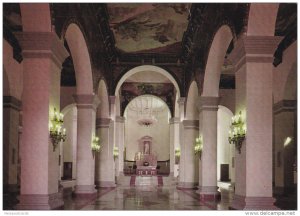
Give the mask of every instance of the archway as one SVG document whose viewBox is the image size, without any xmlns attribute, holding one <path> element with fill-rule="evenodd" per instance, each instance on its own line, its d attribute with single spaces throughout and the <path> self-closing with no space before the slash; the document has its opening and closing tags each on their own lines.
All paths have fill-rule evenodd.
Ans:
<svg viewBox="0 0 300 216">
<path fill-rule="evenodd" d="M 67 132 L 66 140 L 61 144 L 60 149 L 61 155 L 60 162 L 61 160 L 60 169 L 60 176 L 62 180 L 69 180 L 76 179 L 76 175 L 77 149 L 77 108 L 75 103 L 68 105 L 62 109 L 61 113 L 63 114 L 64 118 L 63 117 L 64 123 L 63 125 Z M 73 187 L 74 185 L 74 181 L 72 185 Z"/>
<path fill-rule="evenodd" d="M 201 186 L 199 190 L 200 195 L 204 197 L 213 195 L 217 197 L 221 194 L 216 190 L 217 186 L 218 170 L 217 158 L 218 128 L 218 117 L 219 91 L 220 75 L 225 56 L 230 43 L 233 39 L 233 35 L 229 26 L 223 24 L 217 31 L 215 35 L 210 48 L 205 70 L 202 95 L 200 99 L 201 107 L 199 119 L 200 123 L 200 134 L 203 140 L 202 157 L 201 164 L 199 170 L 199 185 Z"/>
<path fill-rule="evenodd" d="M 180 89 L 177 82 L 171 74 L 165 70 L 159 67 L 151 65 L 141 65 L 143 66 L 138 66 L 134 68 L 133 68 L 124 74 L 118 82 L 118 83 L 115 90 L 115 96 L 117 96 L 117 94 L 121 86 L 125 81 L 127 79 L 131 76 L 137 73 L 146 71 L 155 72 L 160 74 L 166 77 L 172 82 L 175 87 L 177 93 L 180 97 Z"/>
<path fill-rule="evenodd" d="M 96 108 L 99 102 L 98 98 L 93 91 L 93 79 L 91 62 L 87 45 L 83 33 L 77 24 L 71 23 L 66 27 L 65 35 L 63 35 L 69 47 L 74 66 L 76 81 L 76 92 L 75 99 L 77 107 L 77 148 L 76 181 L 75 194 L 92 194 L 96 193 L 95 186 L 95 163 L 91 147 L 92 138 L 95 133 Z"/>
<path fill-rule="evenodd" d="M 275 30 L 275 26 L 279 4 L 277 3 L 251 3 L 249 13 L 247 29 L 247 36 L 255 35 L 274 36 Z"/>
<path fill-rule="evenodd" d="M 224 25 L 220 27 L 215 35 L 209 51 L 209 53 L 206 65 L 203 85 L 203 89 L 202 96 L 207 96 L 218 97 L 219 95 L 219 90 L 220 76 L 222 65 L 223 65 L 226 52 L 230 43 L 233 38 L 233 35 L 229 26 L 225 25 Z"/>
<path fill-rule="evenodd" d="M 227 107 L 219 105 L 218 114 L 218 127 L 217 154 L 217 177 L 218 181 L 223 182 L 227 182 L 231 181 L 233 184 L 235 177 L 233 161 L 234 162 L 235 145 L 230 145 L 228 141 L 228 134 L 231 124 L 231 119 L 233 115 L 233 113 Z"/>
<path fill-rule="evenodd" d="M 170 132 L 169 125 L 170 111 L 166 103 L 161 99 L 153 95 L 142 95 L 133 99 L 127 106 L 124 113 L 125 122 L 125 160 L 124 170 L 126 174 L 130 170 L 129 166 L 133 166 L 136 161 L 136 154 L 140 151 L 139 147 L 139 142 L 142 138 L 147 136 L 152 138 L 151 154 L 155 155 L 157 158 L 157 163 L 160 167 L 159 173 L 160 172 L 164 174 L 169 174 L 170 170 L 169 159 L 170 159 L 170 155 L 169 136 Z"/>
<path fill-rule="evenodd" d="M 88 48 L 82 32 L 78 25 L 71 23 L 67 28 L 64 36 L 68 44 L 73 61 L 74 65 L 76 80 L 77 85 L 76 90 L 76 91 L 78 95 L 85 94 L 93 94 L 93 80 L 91 63 Z"/>
<path fill-rule="evenodd" d="M 192 81 L 189 88 L 186 101 L 185 110 L 185 117 L 182 122 L 180 138 L 181 139 L 180 146 L 180 153 L 179 176 L 179 187 L 184 188 L 192 188 L 198 184 L 199 178 L 199 174 L 200 156 L 194 152 L 195 141 L 199 136 L 199 116 L 197 104 L 198 100 L 198 94 L 199 92 L 196 81 Z"/>
</svg>

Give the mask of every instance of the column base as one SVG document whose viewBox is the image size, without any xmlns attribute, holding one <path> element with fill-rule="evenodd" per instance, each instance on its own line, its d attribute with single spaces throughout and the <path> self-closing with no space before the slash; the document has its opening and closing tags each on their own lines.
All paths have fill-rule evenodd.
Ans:
<svg viewBox="0 0 300 216">
<path fill-rule="evenodd" d="M 192 189 L 196 188 L 196 183 L 194 182 L 179 182 L 177 186 L 177 189 Z"/>
<path fill-rule="evenodd" d="M 112 188 L 116 187 L 116 183 L 113 181 L 96 181 L 97 188 Z"/>
<path fill-rule="evenodd" d="M 234 195 L 234 198 L 230 207 L 229 208 L 229 209 L 236 210 L 280 210 L 279 208 L 274 205 L 275 199 L 272 197 L 247 197 L 238 195 Z"/>
<path fill-rule="evenodd" d="M 95 189 L 95 185 L 77 185 L 76 184 L 74 193 L 77 198 L 92 198 L 97 197 L 97 190 Z"/>
<path fill-rule="evenodd" d="M 195 192 L 199 194 L 201 202 L 202 201 L 217 201 L 221 199 L 221 194 L 218 190 L 218 187 L 216 186 L 199 186 L 197 191 Z"/>
<path fill-rule="evenodd" d="M 17 203 L 16 209 L 19 210 L 47 210 L 58 209 L 62 209 L 64 205 L 63 199 L 61 193 L 55 193 L 53 194 L 48 194 L 44 195 L 36 194 L 32 194 L 20 195 L 19 198 L 20 201 L 18 205 Z"/>
</svg>

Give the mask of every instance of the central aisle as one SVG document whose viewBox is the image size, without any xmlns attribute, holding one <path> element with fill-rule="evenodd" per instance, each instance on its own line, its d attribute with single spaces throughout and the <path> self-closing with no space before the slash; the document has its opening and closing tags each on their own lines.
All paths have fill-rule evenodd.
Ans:
<svg viewBox="0 0 300 216">
<path fill-rule="evenodd" d="M 168 187 L 146 186 L 139 186 L 135 187 L 118 187 L 114 189 L 108 189 L 100 191 L 99 192 L 98 198 L 93 201 L 88 202 L 79 204 L 77 203 L 74 209 L 74 201 L 69 200 L 69 205 L 65 205 L 65 209 L 95 210 L 204 210 L 227 209 L 229 203 L 224 200 L 220 203 L 209 202 L 205 202 L 199 201 L 199 197 L 195 192 L 195 190 L 178 190 L 173 186 Z"/>
</svg>

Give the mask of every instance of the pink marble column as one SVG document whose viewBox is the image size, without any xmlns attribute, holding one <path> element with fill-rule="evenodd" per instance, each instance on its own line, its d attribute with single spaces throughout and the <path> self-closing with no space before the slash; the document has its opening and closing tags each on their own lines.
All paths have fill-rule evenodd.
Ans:
<svg viewBox="0 0 300 216">
<path fill-rule="evenodd" d="M 180 180 L 177 187 L 179 189 L 188 189 L 195 188 L 198 182 L 198 170 L 197 172 L 198 164 L 198 158 L 194 153 L 194 146 L 196 137 L 198 137 L 199 133 L 199 121 L 197 120 L 183 120 L 182 123 L 184 128 L 183 135 L 183 142 L 181 146 L 180 168 Z"/>
<path fill-rule="evenodd" d="M 97 132 L 97 136 L 100 138 L 101 142 L 101 150 L 97 155 L 97 159 L 96 164 L 97 162 L 96 179 L 96 183 L 98 187 L 114 187 L 116 186 L 115 181 L 114 166 L 113 151 L 113 144 L 110 140 L 110 130 L 112 122 L 110 118 L 97 118 L 96 124 Z"/>
<path fill-rule="evenodd" d="M 95 161 L 93 156 L 91 147 L 92 135 L 95 134 L 96 113 L 96 109 L 99 103 L 99 99 L 96 95 L 92 94 L 93 95 L 74 95 L 74 98 L 77 105 L 77 163 L 76 170 L 77 176 L 76 181 L 75 192 L 76 196 L 86 196 L 91 197 L 96 195 L 95 182 L 94 184 L 95 168 Z"/>
<path fill-rule="evenodd" d="M 234 49 L 229 57 L 235 65 L 236 73 L 236 112 L 242 111 L 242 117 L 246 120 L 247 131 L 246 138 L 242 145 L 241 154 L 236 150 L 235 155 L 236 181 L 235 188 L 235 195 L 232 203 L 231 208 L 236 209 L 259 210 L 266 210 L 277 209 L 274 205 L 275 200 L 272 196 L 272 105 L 273 55 L 281 38 L 270 36 L 243 36 L 237 42 Z"/>
<path fill-rule="evenodd" d="M 200 194 L 200 199 L 205 200 L 216 200 L 220 198 L 220 194 L 218 190 L 217 183 L 217 114 L 219 101 L 219 97 L 207 97 L 201 96 L 199 102 L 198 107 L 199 111 L 200 133 L 203 139 L 203 146 L 200 165 L 201 165 L 199 177 L 201 178 L 199 181 L 199 190 L 196 192 Z"/>
<path fill-rule="evenodd" d="M 58 161 L 58 151 L 53 152 L 52 144 L 49 138 L 49 115 L 54 106 L 59 110 L 60 89 L 60 74 L 62 63 L 68 54 L 63 45 L 55 33 L 51 32 L 21 32 L 16 34 L 22 48 L 23 59 L 23 68 L 24 74 L 22 106 L 23 110 L 23 128 L 21 152 L 21 189 L 20 202 L 17 207 L 19 209 L 53 209 L 61 207 L 63 203 L 61 195 L 58 191 L 59 170 Z"/>
</svg>

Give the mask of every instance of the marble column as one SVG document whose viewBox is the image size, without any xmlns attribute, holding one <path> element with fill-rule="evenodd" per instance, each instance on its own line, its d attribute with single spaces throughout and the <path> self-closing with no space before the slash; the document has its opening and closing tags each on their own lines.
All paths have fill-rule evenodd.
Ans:
<svg viewBox="0 0 300 216">
<path fill-rule="evenodd" d="M 200 199 L 205 200 L 216 200 L 220 198 L 220 193 L 217 186 L 217 114 L 219 101 L 219 97 L 209 97 L 201 96 L 199 102 L 198 107 L 199 111 L 200 133 L 203 139 L 203 147 L 201 157 L 201 167 L 199 171 L 202 173 L 198 175 L 202 178 L 199 181 L 199 188 L 197 192 L 200 194 Z"/>
<path fill-rule="evenodd" d="M 18 172 L 19 138 L 19 120 L 21 105 L 21 101 L 16 98 L 12 96 L 3 96 L 3 187 L 4 193 L 16 192 L 18 189 L 18 178 L 17 180 Z"/>
<path fill-rule="evenodd" d="M 178 102 L 179 112 L 179 142 L 181 152 L 184 144 L 184 138 L 183 134 L 184 132 L 184 128 L 182 122 L 184 120 L 185 114 L 185 104 L 186 98 L 182 97 L 178 99 L 177 104 Z M 179 170 L 179 182 L 184 182 L 184 157 L 180 157 Z"/>
<path fill-rule="evenodd" d="M 96 110 L 99 103 L 99 100 L 97 96 L 93 94 L 84 94 L 78 95 L 78 94 L 73 96 L 76 103 L 77 109 L 77 148 L 76 181 L 75 192 L 76 196 L 88 197 L 92 197 L 96 195 L 95 182 L 94 184 L 95 168 L 95 163 L 91 147 L 91 143 L 93 134 L 95 134 Z"/>
<path fill-rule="evenodd" d="M 179 134 L 179 125 L 180 121 L 179 118 L 175 117 L 171 118 L 170 118 L 169 122 L 170 128 L 170 176 L 175 177 L 179 176 L 178 175 L 178 167 L 179 165 L 175 163 L 175 149 L 178 148 L 180 149 Z"/>
<path fill-rule="evenodd" d="M 109 145 L 112 149 L 112 154 L 113 152 L 113 150 L 116 145 L 115 140 L 116 142 L 116 109 L 116 105 L 118 98 L 115 96 L 109 96 L 110 110 L 110 115 L 111 121 L 109 127 Z M 116 182 L 116 168 L 118 161 L 118 157 L 116 158 L 113 157 L 112 170 L 114 178 L 114 182 Z M 113 184 L 112 186 L 114 186 Z"/>
<path fill-rule="evenodd" d="M 183 120 L 182 123 L 184 128 L 183 135 L 183 142 L 181 146 L 180 170 L 180 180 L 177 187 L 179 189 L 186 189 L 195 188 L 198 182 L 198 173 L 197 169 L 198 165 L 198 158 L 194 153 L 194 146 L 196 137 L 199 135 L 199 121 L 197 120 Z"/>
<path fill-rule="evenodd" d="M 58 150 L 54 151 L 49 136 L 49 114 L 52 112 L 54 107 L 59 111 L 60 95 L 60 74 L 63 62 L 68 55 L 62 43 L 54 32 L 21 32 L 15 34 L 22 48 L 23 62 L 23 92 L 22 99 L 23 121 L 22 146 L 20 147 L 21 153 L 21 191 L 19 199 L 18 209 L 33 209 L 37 210 L 44 209 L 55 209 L 61 207 L 63 203 L 61 195 L 58 191 L 59 170 L 58 161 Z"/>
<path fill-rule="evenodd" d="M 296 154 L 295 156 L 296 148 L 297 134 L 296 127 L 296 123 L 297 115 L 296 117 L 297 107 L 297 100 L 283 100 L 278 102 L 273 106 L 274 118 L 274 155 L 275 155 L 274 162 L 274 176 L 275 184 L 274 193 L 279 194 L 289 193 L 290 192 L 295 191 L 294 178 L 294 173 L 293 166 L 296 161 Z M 291 138 L 291 142 L 287 142 L 287 137 Z"/>
<path fill-rule="evenodd" d="M 242 111 L 242 118 L 246 121 L 247 131 L 246 138 L 242 145 L 241 154 L 236 150 L 235 155 L 236 181 L 234 198 L 230 208 L 236 209 L 257 210 L 268 210 L 277 209 L 274 205 L 275 200 L 272 196 L 272 108 L 273 104 L 272 99 L 273 56 L 278 44 L 281 40 L 281 37 L 265 36 L 243 36 L 237 42 L 234 49 L 230 55 L 231 60 L 235 66 L 236 74 L 236 112 Z"/>
<path fill-rule="evenodd" d="M 119 150 L 119 155 L 117 159 L 116 160 L 116 176 L 121 176 L 123 175 L 124 163 L 124 126 L 125 118 L 121 116 L 116 116 L 116 129 L 115 131 L 116 135 L 115 137 L 116 141 L 115 143 Z"/>
<path fill-rule="evenodd" d="M 115 181 L 114 166 L 113 151 L 113 144 L 110 140 L 111 138 L 110 134 L 111 122 L 112 122 L 110 118 L 97 118 L 96 122 L 97 134 L 101 141 L 101 151 L 97 154 L 96 159 L 96 183 L 97 187 L 114 187 L 116 186 Z"/>
</svg>

